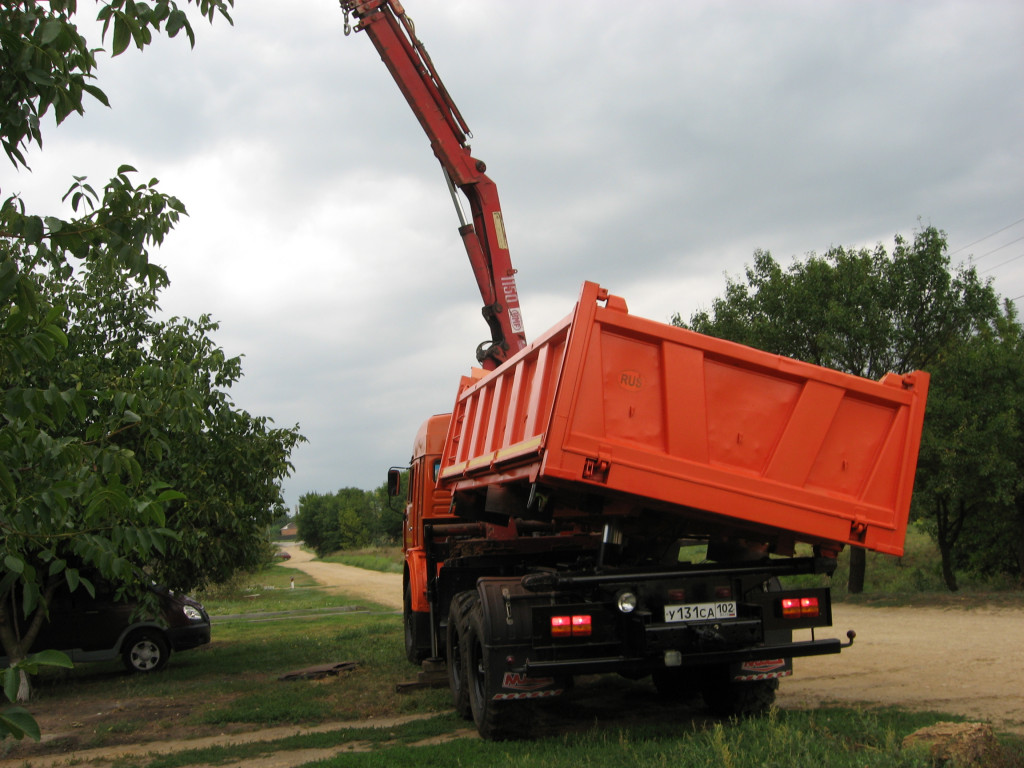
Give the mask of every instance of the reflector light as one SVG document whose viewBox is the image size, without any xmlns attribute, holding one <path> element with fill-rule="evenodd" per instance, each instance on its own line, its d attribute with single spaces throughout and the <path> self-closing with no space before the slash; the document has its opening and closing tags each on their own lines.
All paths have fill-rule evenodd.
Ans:
<svg viewBox="0 0 1024 768">
<path fill-rule="evenodd" d="M 733 597 L 732 586 L 720 586 L 715 589 L 715 597 L 721 600 L 726 599 L 730 599 Z"/>
<path fill-rule="evenodd" d="M 572 630 L 571 617 L 567 616 L 553 616 L 551 619 L 551 633 L 552 637 L 566 637 L 571 636 Z"/>
<path fill-rule="evenodd" d="M 573 637 L 584 637 L 591 636 L 592 632 L 592 617 L 589 615 L 577 615 L 573 616 L 553 616 L 550 621 L 551 627 L 551 636 L 556 638 Z"/>
<path fill-rule="evenodd" d="M 686 597 L 686 593 L 685 589 L 673 589 L 668 591 L 668 597 L 670 602 L 677 603 L 681 603 L 685 601 Z"/>
<path fill-rule="evenodd" d="M 572 632 L 573 636 L 590 636 L 592 629 L 591 615 L 578 615 L 572 617 Z"/>
<path fill-rule="evenodd" d="M 817 597 L 804 597 L 800 598 L 784 598 L 781 602 L 782 614 L 784 618 L 793 619 L 818 617 L 820 613 L 819 602 Z"/>
</svg>

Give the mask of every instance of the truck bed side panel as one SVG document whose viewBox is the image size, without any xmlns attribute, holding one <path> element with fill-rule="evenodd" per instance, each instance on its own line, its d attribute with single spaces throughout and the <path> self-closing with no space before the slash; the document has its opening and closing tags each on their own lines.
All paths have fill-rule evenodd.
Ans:
<svg viewBox="0 0 1024 768">
<path fill-rule="evenodd" d="M 453 422 L 468 421 L 459 448 L 442 466 L 442 481 L 453 490 L 525 480 L 596 492 L 638 507 L 673 509 L 696 520 L 760 532 L 788 532 L 797 540 L 854 544 L 895 555 L 902 552 L 928 384 L 928 374 L 920 372 L 871 381 L 629 315 L 620 299 L 598 305 L 599 286 L 587 283 L 575 314 L 489 376 L 465 385 L 456 404 Z"/>
</svg>

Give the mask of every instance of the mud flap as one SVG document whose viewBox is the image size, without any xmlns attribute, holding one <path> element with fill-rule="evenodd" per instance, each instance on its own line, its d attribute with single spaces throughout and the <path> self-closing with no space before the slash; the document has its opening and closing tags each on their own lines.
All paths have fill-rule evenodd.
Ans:
<svg viewBox="0 0 1024 768">
<path fill-rule="evenodd" d="M 782 678 L 792 675 L 792 658 L 782 658 L 735 663 L 731 665 L 729 671 L 731 680 L 735 682 L 749 682 Z"/>
<path fill-rule="evenodd" d="M 501 677 L 500 688 L 491 692 L 494 701 L 521 701 L 545 699 L 562 695 L 566 689 L 566 680 L 554 677 L 529 675 L 520 672 L 504 671 Z M 505 663 L 505 656 L 500 660 Z"/>
<path fill-rule="evenodd" d="M 524 590 L 519 581 L 496 578 L 483 578 L 477 581 L 485 625 L 484 651 L 487 655 L 488 668 L 496 673 L 488 676 L 486 696 L 493 701 L 521 701 L 543 699 L 561 695 L 571 683 L 570 678 L 528 674 L 522 671 L 528 665 L 533 639 L 531 603 L 536 600 L 535 595 Z"/>
</svg>

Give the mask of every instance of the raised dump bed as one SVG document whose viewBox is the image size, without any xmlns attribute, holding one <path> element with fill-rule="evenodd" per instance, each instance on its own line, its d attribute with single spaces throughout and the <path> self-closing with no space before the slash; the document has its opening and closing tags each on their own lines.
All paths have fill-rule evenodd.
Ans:
<svg viewBox="0 0 1024 768">
<path fill-rule="evenodd" d="M 599 514 L 634 519 L 650 511 L 681 517 L 688 532 L 744 536 L 772 542 L 778 551 L 788 551 L 797 540 L 825 546 L 851 544 L 894 555 L 902 554 L 929 380 L 928 373 L 918 371 L 872 381 L 630 315 L 624 300 L 586 282 L 574 312 L 497 370 L 463 378 L 441 460 L 440 485 L 454 493 L 479 493 L 489 486 L 518 486 L 531 499 L 558 498 L 577 499 L 581 510 L 599 509 Z"/>
</svg>

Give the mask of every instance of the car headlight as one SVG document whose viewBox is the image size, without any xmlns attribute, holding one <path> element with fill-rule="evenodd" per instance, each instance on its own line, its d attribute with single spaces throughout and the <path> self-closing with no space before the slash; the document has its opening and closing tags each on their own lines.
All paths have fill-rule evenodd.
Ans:
<svg viewBox="0 0 1024 768">
<path fill-rule="evenodd" d="M 182 609 L 186 618 L 192 621 L 199 621 L 203 620 L 203 616 L 200 610 L 194 606 L 190 605 L 185 605 Z"/>
</svg>

